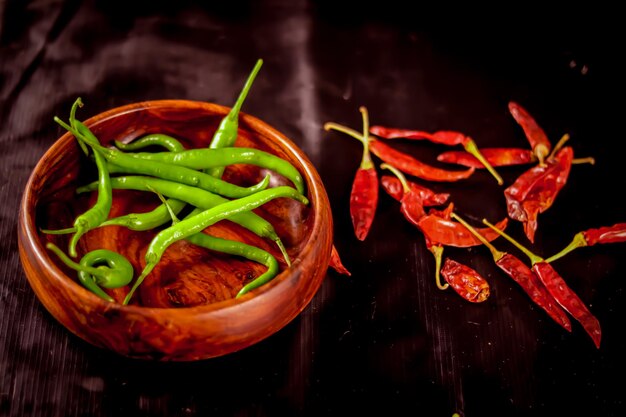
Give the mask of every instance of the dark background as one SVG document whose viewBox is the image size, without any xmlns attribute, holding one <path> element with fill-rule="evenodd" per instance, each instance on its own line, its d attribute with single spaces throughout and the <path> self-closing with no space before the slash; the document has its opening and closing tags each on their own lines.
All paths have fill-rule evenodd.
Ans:
<svg viewBox="0 0 626 417">
<path fill-rule="evenodd" d="M 321 416 L 366 415 L 480 416 L 626 415 L 624 340 L 626 254 L 624 244 L 581 249 L 554 265 L 602 323 L 603 341 L 598 351 L 576 321 L 570 335 L 555 324 L 494 264 L 485 248 L 446 250 L 446 254 L 479 270 L 490 282 L 492 294 L 484 304 L 471 305 L 451 291 L 441 292 L 434 285 L 434 263 L 419 233 L 400 216 L 397 203 L 382 192 L 373 228 L 365 242 L 355 240 L 348 212 L 349 191 L 361 154 L 360 144 L 344 135 L 323 132 L 323 123 L 333 121 L 361 129 L 359 105 L 368 106 L 372 123 L 425 130 L 458 130 L 473 136 L 479 146 L 528 146 L 522 132 L 508 113 L 507 102 L 515 99 L 532 113 L 553 141 L 568 132 L 577 157 L 595 156 L 597 164 L 574 166 L 567 184 L 550 210 L 540 216 L 534 251 L 547 257 L 562 248 L 578 230 L 626 221 L 620 198 L 626 185 L 624 173 L 624 115 L 619 13 L 596 2 L 581 8 L 512 3 L 501 9 L 419 3 L 410 7 L 398 0 L 372 3 L 353 1 L 246 1 L 203 4 L 189 1 L 34 1 L 0 0 L 0 412 L 1 416 Z M 88 345 L 57 323 L 36 299 L 20 267 L 16 239 L 17 213 L 22 190 L 35 163 L 62 132 L 51 119 L 66 114 L 77 96 L 84 98 L 83 119 L 112 107 L 143 100 L 177 98 L 232 104 L 257 57 L 266 61 L 242 110 L 271 123 L 303 148 L 322 176 L 332 204 L 335 223 L 335 243 L 352 275 L 349 279 L 330 271 L 318 294 L 304 312 L 282 330 L 257 345 L 224 357 L 190 363 L 158 363 L 130 360 Z M 475 221 L 506 216 L 502 189 L 482 171 L 462 183 L 429 185 L 436 190 L 450 192 L 458 212 Z M 397 142 L 397 146 L 432 164 L 442 147 L 426 143 Z M 526 168 L 500 169 L 508 186 Z M 521 225 L 512 222 L 509 231 L 524 242 Z M 497 240 L 498 248 L 523 256 L 504 241 Z"/>
</svg>

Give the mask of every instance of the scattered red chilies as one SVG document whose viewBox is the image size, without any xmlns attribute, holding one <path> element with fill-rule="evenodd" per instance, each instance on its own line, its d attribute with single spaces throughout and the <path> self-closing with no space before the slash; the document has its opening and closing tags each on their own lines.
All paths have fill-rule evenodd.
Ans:
<svg viewBox="0 0 626 417">
<path fill-rule="evenodd" d="M 483 243 L 475 237 L 466 227 L 459 223 L 448 218 L 444 218 L 435 212 L 431 211 L 420 219 L 417 225 L 427 238 L 434 242 L 442 244 L 446 246 L 463 247 L 479 246 Z M 488 242 L 492 241 L 500 235 L 488 228 L 476 229 Z M 505 229 L 509 219 L 505 218 L 497 224 L 499 228 Z"/>
<path fill-rule="evenodd" d="M 443 205 L 448 200 L 450 195 L 447 193 L 436 193 L 428 188 L 411 181 L 407 181 L 408 185 L 412 191 L 414 193 L 418 194 L 424 207 Z M 403 186 L 400 180 L 396 177 L 386 175 L 381 177 L 381 183 L 386 192 L 392 197 L 400 202 L 404 194 Z"/>
<path fill-rule="evenodd" d="M 483 223 L 490 227 L 517 247 L 528 256 L 532 264 L 531 270 L 534 272 L 557 302 L 582 325 L 585 330 L 593 340 L 596 347 L 599 348 L 601 339 L 601 328 L 599 322 L 575 293 L 566 283 L 560 275 L 555 271 L 553 267 L 542 258 L 536 255 L 522 245 L 507 234 L 483 219 Z"/>
<path fill-rule="evenodd" d="M 540 165 L 543 165 L 545 158 L 550 154 L 551 148 L 551 144 L 542 128 L 538 125 L 533 117 L 521 106 L 515 102 L 511 101 L 508 105 L 511 114 L 517 123 L 521 126 L 530 145 L 533 153 L 539 161 Z"/>
<path fill-rule="evenodd" d="M 332 268 L 337 272 L 344 275 L 351 276 L 351 272 L 344 266 L 341 260 L 338 252 L 335 246 L 333 244 L 332 248 L 330 261 L 328 265 Z"/>
<path fill-rule="evenodd" d="M 523 223 L 525 233 L 530 241 L 534 243 L 534 236 L 537 229 L 537 216 L 551 207 L 557 195 L 567 182 L 573 158 L 573 151 L 571 147 L 566 147 L 558 151 L 555 157 L 548 160 L 546 164 L 533 167 L 523 174 L 510 186 L 504 192 L 506 198 L 508 215 L 513 219 Z"/>
<path fill-rule="evenodd" d="M 490 164 L 495 167 L 504 166 L 520 165 L 533 163 L 536 159 L 531 150 L 519 148 L 482 148 L 481 153 Z M 438 155 L 437 160 L 441 162 L 457 164 L 468 167 L 472 167 L 478 169 L 484 168 L 484 166 L 478 159 L 468 152 L 460 151 L 448 151 Z"/>
<path fill-rule="evenodd" d="M 566 313 L 559 305 L 536 275 L 518 258 L 508 253 L 499 251 L 490 243 L 483 238 L 477 231 L 458 215 L 453 212 L 452 217 L 461 223 L 480 240 L 490 251 L 497 266 L 516 282 L 522 288 L 535 304 L 541 308 L 557 323 L 571 333 L 571 323 Z"/>
<path fill-rule="evenodd" d="M 475 270 L 448 258 L 447 257 L 441 270 L 441 274 L 449 285 L 463 298 L 468 301 L 475 303 L 483 302 L 489 297 L 490 289 L 488 282 Z"/>
<path fill-rule="evenodd" d="M 368 142 L 370 151 L 383 161 L 395 167 L 406 174 L 412 175 L 429 181 L 448 182 L 452 182 L 467 178 L 475 171 L 473 167 L 463 171 L 450 171 L 434 167 L 426 164 L 405 153 L 398 151 L 391 147 L 376 139 L 367 137 L 350 128 L 334 123 L 326 123 L 324 126 L 325 130 L 336 130 L 349 135 L 363 142 Z"/>
<path fill-rule="evenodd" d="M 387 139 L 403 138 L 410 139 L 420 140 L 424 139 L 432 142 L 449 146 L 462 145 L 468 153 L 472 154 L 481 162 L 481 166 L 487 169 L 494 177 L 497 181 L 499 185 L 503 185 L 503 180 L 486 158 L 482 155 L 473 139 L 459 132 L 453 131 L 438 131 L 431 134 L 427 132 L 410 130 L 389 128 L 381 126 L 373 126 L 370 130 L 371 133 Z"/>
<path fill-rule="evenodd" d="M 474 167 L 463 171 L 450 171 L 431 166 L 424 163 L 405 153 L 401 152 L 378 140 L 374 139 L 370 139 L 370 148 L 371 152 L 385 162 L 395 167 L 406 174 L 412 175 L 429 181 L 446 182 L 452 182 L 468 178 L 474 173 Z"/>
<path fill-rule="evenodd" d="M 378 176 L 370 155 L 369 148 L 370 142 L 368 137 L 369 133 L 369 123 L 367 111 L 365 107 L 360 107 L 360 111 L 363 119 L 363 136 L 357 134 L 355 137 L 361 141 L 363 145 L 363 154 L 361 163 L 356 173 L 353 183 L 350 198 L 350 213 L 353 226 L 357 239 L 363 241 L 367 237 L 375 216 L 378 200 Z M 329 123 L 324 127 L 328 129 Z"/>
<path fill-rule="evenodd" d="M 585 246 L 592 246 L 598 244 L 620 243 L 626 241 L 626 223 L 618 223 L 612 226 L 588 229 L 588 230 L 580 232 L 574 236 L 572 242 L 559 252 L 546 260 L 549 263 L 562 257 L 577 248 Z"/>
<path fill-rule="evenodd" d="M 575 319 L 579 321 L 587 333 L 589 334 L 598 349 L 601 341 L 601 329 L 600 324 L 596 317 L 590 312 L 586 306 L 573 290 L 566 285 L 563 279 L 554 269 L 550 264 L 544 261 L 541 261 L 533 264 L 532 269 L 555 299 L 560 303 L 562 307 L 572 315 Z"/>
<path fill-rule="evenodd" d="M 408 182 L 402 173 L 394 167 L 388 164 L 384 163 L 379 166 L 383 169 L 389 169 L 395 174 L 402 185 L 403 190 L 401 200 L 400 198 L 401 207 L 401 211 L 405 218 L 412 224 L 417 225 L 419 221 L 425 214 L 423 205 L 423 201 L 419 192 L 414 192 L 412 188 L 408 184 Z"/>
</svg>

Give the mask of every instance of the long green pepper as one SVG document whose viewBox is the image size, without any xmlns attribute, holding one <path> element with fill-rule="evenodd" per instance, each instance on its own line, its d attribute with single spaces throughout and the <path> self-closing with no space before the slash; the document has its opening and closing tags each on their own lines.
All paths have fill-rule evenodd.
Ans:
<svg viewBox="0 0 626 417">
<path fill-rule="evenodd" d="M 101 298 L 110 302 L 114 301 L 100 286 L 107 288 L 119 288 L 129 284 L 132 280 L 134 273 L 134 269 L 128 260 L 118 253 L 104 249 L 100 249 L 92 251 L 83 256 L 78 264 L 73 261 L 54 244 L 49 243 L 45 246 L 58 256 L 61 261 L 67 266 L 77 271 L 79 280 L 83 286 Z"/>
<path fill-rule="evenodd" d="M 202 212 L 192 217 L 187 218 L 160 232 L 154 237 L 149 246 L 145 255 L 146 264 L 140 276 L 139 276 L 122 304 L 128 304 L 137 288 L 158 263 L 166 249 L 172 244 L 200 232 L 209 226 L 225 219 L 248 212 L 278 197 L 286 197 L 294 199 L 304 204 L 308 204 L 307 198 L 290 187 L 282 186 L 261 191 L 253 195 L 230 201 Z"/>
<path fill-rule="evenodd" d="M 277 156 L 267 152 L 252 148 L 236 147 L 226 147 L 228 148 L 210 149 L 206 148 L 202 149 L 195 149 L 178 152 L 159 152 L 155 153 L 143 152 L 128 154 L 134 158 L 162 162 L 194 169 L 204 169 L 229 165 L 234 164 L 249 164 L 268 169 L 273 171 L 289 179 L 300 193 L 304 194 L 304 181 L 298 170 L 289 162 Z"/>
<path fill-rule="evenodd" d="M 276 258 L 266 251 L 256 247 L 237 241 L 220 238 L 200 232 L 185 239 L 187 241 L 198 246 L 211 250 L 231 255 L 240 256 L 252 261 L 265 265 L 268 270 L 249 283 L 242 287 L 236 296 L 236 298 L 272 280 L 279 273 L 279 266 Z M 180 221 L 163 196 L 159 193 L 156 193 L 168 210 L 173 223 L 173 225 Z M 186 217 L 189 218 L 195 215 L 193 212 Z"/>
<path fill-rule="evenodd" d="M 206 190 L 232 198 L 238 198 L 253 194 L 258 191 L 267 188 L 270 179 L 267 175 L 260 183 L 250 187 L 241 187 L 206 174 L 186 167 L 173 165 L 156 161 L 139 160 L 119 150 L 102 147 L 99 141 L 89 128 L 79 121 L 75 121 L 71 127 L 57 120 L 57 122 L 74 134 L 78 139 L 84 141 L 94 149 L 99 150 L 109 163 L 107 167 L 110 173 L 127 173 L 148 175 L 202 188 Z"/>
<path fill-rule="evenodd" d="M 134 176 L 111 177 L 111 184 L 114 189 L 124 189 L 157 192 L 167 197 L 182 201 L 203 209 L 209 209 L 232 201 L 202 189 L 182 184 L 150 177 Z M 285 258 L 286 262 L 290 264 L 288 255 L 282 242 L 276 233 L 272 224 L 253 212 L 246 212 L 232 216 L 229 220 L 240 225 L 261 237 L 270 239 L 276 243 Z M 95 182 L 78 188 L 77 193 L 92 191 L 98 186 Z M 271 188 L 247 197 L 253 197 L 264 191 L 270 191 L 276 188 Z M 292 187 L 284 187 L 295 191 Z"/>
<path fill-rule="evenodd" d="M 134 140 L 128 144 L 117 140 L 114 141 L 116 147 L 121 150 L 127 152 L 140 150 L 150 146 L 157 146 L 162 147 L 171 152 L 177 152 L 185 150 L 184 146 L 176 139 L 168 135 L 157 133 L 153 134 L 150 134 Z"/>
<path fill-rule="evenodd" d="M 263 63 L 263 59 L 259 59 L 248 78 L 234 105 L 226 116 L 222 120 L 211 141 L 209 147 L 214 149 L 233 146 L 237 138 L 238 132 L 238 121 L 240 110 L 255 79 Z M 217 178 L 221 178 L 225 167 L 222 166 L 207 168 L 205 172 Z"/>
</svg>

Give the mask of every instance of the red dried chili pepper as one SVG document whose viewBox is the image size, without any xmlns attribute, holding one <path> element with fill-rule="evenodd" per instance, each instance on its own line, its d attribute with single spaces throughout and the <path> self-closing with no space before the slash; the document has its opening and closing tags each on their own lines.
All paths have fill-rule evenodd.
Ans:
<svg viewBox="0 0 626 417">
<path fill-rule="evenodd" d="M 444 263 L 441 273 L 449 285 L 462 297 L 468 301 L 475 303 L 483 302 L 490 296 L 490 288 L 488 282 L 476 271 L 468 266 L 462 264 L 447 258 Z"/>
<path fill-rule="evenodd" d="M 519 148 L 482 148 L 481 153 L 492 166 L 505 166 L 529 164 L 537 161 L 531 150 Z M 462 151 L 448 151 L 438 155 L 437 160 L 441 162 L 457 164 L 468 167 L 473 167 L 479 169 L 484 168 L 484 165 L 470 153 Z"/>
<path fill-rule="evenodd" d="M 363 136 L 351 130 L 350 135 L 358 139 L 363 145 L 363 154 L 360 166 L 356 173 L 353 183 L 350 198 L 350 213 L 356 237 L 362 241 L 366 238 L 374 219 L 378 200 L 378 179 L 376 170 L 370 156 L 369 123 L 367 111 L 365 107 L 360 107 L 360 111 L 363 119 Z M 327 123 L 324 129 L 336 128 L 341 131 L 344 131 L 342 126 L 336 125 L 331 123 Z"/>
<path fill-rule="evenodd" d="M 371 152 L 383 161 L 395 167 L 406 174 L 412 175 L 429 181 L 450 182 L 456 181 L 467 178 L 474 173 L 475 169 L 471 168 L 463 171 L 450 171 L 434 167 L 426 164 L 405 153 L 396 150 L 380 141 L 373 138 L 368 138 L 369 148 Z M 352 129 L 335 123 L 327 123 L 323 126 L 325 130 L 336 130 L 349 135 L 361 141 L 364 141 L 364 136 Z"/>
<path fill-rule="evenodd" d="M 529 257 L 532 265 L 531 269 L 546 287 L 550 293 L 559 304 L 580 323 L 592 339 L 596 347 L 599 348 L 601 339 L 601 329 L 600 324 L 596 317 L 592 314 L 583 302 L 549 263 L 523 246 L 506 233 L 500 230 L 495 226 L 490 224 L 487 220 L 483 219 L 483 223 L 490 227 L 513 244 Z"/>
<path fill-rule="evenodd" d="M 335 246 L 333 244 L 332 246 L 331 256 L 330 260 L 329 265 L 332 268 L 337 272 L 344 275 L 351 276 L 351 272 L 344 266 L 341 260 L 338 252 Z"/>
<path fill-rule="evenodd" d="M 374 126 L 369 129 L 371 133 L 386 139 L 402 138 L 420 140 L 425 139 L 432 142 L 449 146 L 462 145 L 468 153 L 472 154 L 475 158 L 481 162 L 481 166 L 487 169 L 494 177 L 497 181 L 499 185 L 503 185 L 503 180 L 486 158 L 483 155 L 472 138 L 456 131 L 439 131 L 432 133 L 420 131 L 390 128 L 381 126 Z"/>
<path fill-rule="evenodd" d="M 423 201 L 419 192 L 414 192 L 412 188 L 409 185 L 404 175 L 394 167 L 386 163 L 380 165 L 380 169 L 387 169 L 393 172 L 402 185 L 402 196 L 400 200 L 401 206 L 401 212 L 408 221 L 417 226 L 418 222 L 425 214 L 423 205 Z"/>
<path fill-rule="evenodd" d="M 577 233 L 574 237 L 571 243 L 558 253 L 554 255 L 545 261 L 549 263 L 562 257 L 577 248 L 587 246 L 592 246 L 598 244 L 620 243 L 626 241 L 626 223 L 618 223 L 612 226 L 588 229 L 588 230 Z"/>
<path fill-rule="evenodd" d="M 431 210 L 428 214 L 422 217 L 419 221 L 417 225 L 427 238 L 433 242 L 447 246 L 464 247 L 478 246 L 483 243 L 479 240 L 460 223 L 452 220 L 448 217 L 442 216 L 440 212 Z M 494 241 L 499 235 L 488 228 L 476 229 L 487 241 Z M 501 228 L 505 229 L 509 220 L 505 218 L 496 224 Z M 448 208 L 449 211 L 452 206 L 452 203 Z"/>
<path fill-rule="evenodd" d="M 559 305 L 536 275 L 518 258 L 507 252 L 498 251 L 494 246 L 480 235 L 476 230 L 457 214 L 453 213 L 452 217 L 461 223 L 489 249 L 497 266 L 516 282 L 522 288 L 535 304 L 541 308 L 556 322 L 571 333 L 571 324 L 566 313 Z"/>
<path fill-rule="evenodd" d="M 443 205 L 448 200 L 450 195 L 447 193 L 436 193 L 432 190 L 428 188 L 411 181 L 407 181 L 408 185 L 412 191 L 420 196 L 424 207 Z M 392 197 L 398 201 L 402 199 L 404 192 L 403 186 L 400 180 L 396 177 L 386 175 L 381 177 L 381 183 L 386 192 Z"/>
<path fill-rule="evenodd" d="M 370 148 L 373 153 L 382 160 L 394 166 L 403 172 L 429 181 L 448 182 L 453 182 L 467 178 L 474 173 L 474 167 L 463 171 L 450 171 L 434 167 L 426 164 L 405 153 L 399 151 L 378 140 L 370 139 Z"/>
<path fill-rule="evenodd" d="M 508 105 L 511 114 L 515 120 L 522 128 L 528 141 L 531 145 L 532 151 L 539 161 L 540 165 L 543 165 L 545 158 L 550 154 L 551 148 L 551 144 L 545 133 L 532 116 L 521 106 L 517 103 L 512 101 Z"/>
<path fill-rule="evenodd" d="M 567 182 L 573 158 L 573 151 L 571 147 L 565 147 L 559 151 L 554 158 L 548 158 L 547 164 L 534 166 L 523 174 L 510 186 L 504 192 L 506 198 L 508 215 L 513 219 L 523 223 L 525 233 L 530 241 L 534 243 L 534 237 L 537 227 L 537 216 L 551 207 L 557 195 Z"/>
</svg>

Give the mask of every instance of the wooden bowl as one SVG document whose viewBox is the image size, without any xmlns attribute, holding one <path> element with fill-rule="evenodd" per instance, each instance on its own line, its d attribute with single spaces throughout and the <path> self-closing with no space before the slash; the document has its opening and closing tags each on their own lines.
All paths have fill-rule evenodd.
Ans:
<svg viewBox="0 0 626 417">
<path fill-rule="evenodd" d="M 88 342 L 130 357 L 172 361 L 189 361 L 219 356 L 245 348 L 275 333 L 296 317 L 312 299 L 325 277 L 331 253 L 333 224 L 329 201 L 319 175 L 304 153 L 291 141 L 269 125 L 249 115 L 241 114 L 236 146 L 254 147 L 273 153 L 291 162 L 305 178 L 308 207 L 287 198 L 276 199 L 254 211 L 271 222 L 286 246 L 292 260 L 290 269 L 281 262 L 281 272 L 270 282 L 236 299 L 234 297 L 242 286 L 265 270 L 264 266 L 231 256 L 211 252 L 182 241 L 168 248 L 158 266 L 146 279 L 129 305 L 104 301 L 78 283 L 75 272 L 67 268 L 45 246 L 49 240 L 65 250 L 70 237 L 43 234 L 39 230 L 71 227 L 74 218 L 95 201 L 95 194 L 75 195 L 76 187 L 96 180 L 95 164 L 81 152 L 74 137 L 67 133 L 57 140 L 36 165 L 28 182 L 21 202 L 18 233 L 21 262 L 31 286 L 47 310 L 69 330 Z M 151 133 L 164 133 L 176 137 L 188 148 L 206 147 L 223 116 L 230 110 L 215 104 L 178 100 L 165 100 L 136 103 L 107 111 L 84 121 L 106 147 L 116 139 L 126 141 Z M 82 237 L 78 245 L 79 256 L 93 249 L 106 248 L 123 254 L 133 264 L 136 278 L 143 268 L 146 248 L 156 231 L 134 232 L 116 225 L 92 230 Z M 149 210 L 160 203 L 152 193 L 115 190 L 110 217 Z M 211 234 L 250 243 L 265 249 L 282 260 L 274 244 L 227 220 L 210 227 Z M 224 179 L 240 185 L 250 185 L 262 179 L 269 172 L 249 165 L 232 165 L 225 170 Z M 271 186 L 289 183 L 282 176 L 272 173 Z"/>
</svg>

